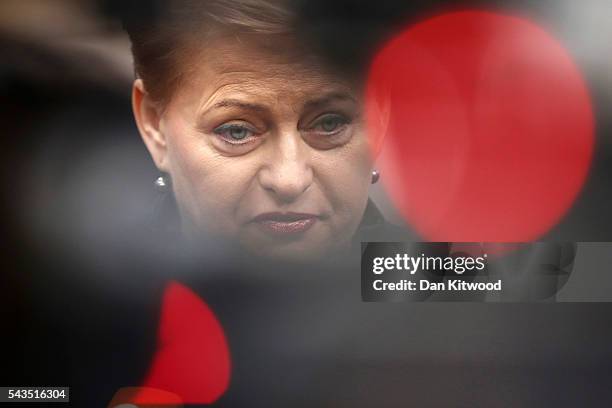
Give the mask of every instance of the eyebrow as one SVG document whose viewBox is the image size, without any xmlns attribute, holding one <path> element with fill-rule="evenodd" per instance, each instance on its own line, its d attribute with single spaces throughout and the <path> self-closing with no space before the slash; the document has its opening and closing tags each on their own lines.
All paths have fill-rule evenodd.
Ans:
<svg viewBox="0 0 612 408">
<path fill-rule="evenodd" d="M 320 108 L 327 105 L 336 100 L 348 100 L 357 103 L 357 101 L 351 94 L 344 92 L 335 92 L 328 94 L 316 99 L 310 100 L 304 104 L 304 110 Z"/>
<path fill-rule="evenodd" d="M 320 108 L 325 106 L 336 100 L 348 100 L 357 103 L 356 99 L 348 93 L 342 92 L 334 92 L 312 100 L 308 101 L 304 104 L 304 110 Z M 225 99 L 215 103 L 212 107 L 211 107 L 206 111 L 222 108 L 237 108 L 259 112 L 267 111 L 266 107 L 262 105 L 246 102 L 235 99 Z"/>
<path fill-rule="evenodd" d="M 244 102 L 239 100 L 233 99 L 226 99 L 215 103 L 210 109 L 223 108 L 239 108 L 248 110 L 259 111 L 265 111 L 266 109 L 264 106 L 256 104 Z"/>
</svg>

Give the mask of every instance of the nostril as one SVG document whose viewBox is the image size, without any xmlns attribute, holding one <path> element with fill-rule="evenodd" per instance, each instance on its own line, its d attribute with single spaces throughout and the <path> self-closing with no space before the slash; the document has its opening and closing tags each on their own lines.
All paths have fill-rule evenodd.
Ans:
<svg viewBox="0 0 612 408">
<path fill-rule="evenodd" d="M 291 175 L 287 174 L 274 176 L 274 175 L 264 178 L 261 182 L 262 187 L 271 194 L 279 201 L 286 202 L 294 201 L 307 191 L 312 183 L 312 175 L 305 173 L 298 175 Z"/>
<path fill-rule="evenodd" d="M 313 172 L 311 168 L 305 164 L 296 162 L 290 163 L 279 163 L 262 170 L 259 175 L 259 183 L 264 190 L 275 196 L 275 199 L 284 202 L 296 200 L 309 189 L 313 181 Z"/>
</svg>

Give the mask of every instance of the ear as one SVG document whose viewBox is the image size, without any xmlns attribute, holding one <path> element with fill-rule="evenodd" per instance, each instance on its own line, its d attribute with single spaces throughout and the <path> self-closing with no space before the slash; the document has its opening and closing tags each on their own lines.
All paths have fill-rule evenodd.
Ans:
<svg viewBox="0 0 612 408">
<path fill-rule="evenodd" d="M 141 79 L 136 79 L 133 84 L 132 93 L 132 107 L 139 132 L 157 168 L 161 171 L 168 172 L 167 153 L 167 145 L 165 136 L 160 130 L 160 122 L 161 110 L 158 103 L 153 100 L 147 92 Z"/>
</svg>

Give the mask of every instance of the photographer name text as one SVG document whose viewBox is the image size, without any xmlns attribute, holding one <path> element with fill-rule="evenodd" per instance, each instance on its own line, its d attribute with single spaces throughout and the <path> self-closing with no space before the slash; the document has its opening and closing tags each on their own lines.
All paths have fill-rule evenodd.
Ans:
<svg viewBox="0 0 612 408">
<path fill-rule="evenodd" d="M 379 279 L 373 281 L 373 288 L 377 291 L 502 291 L 502 281 L 490 282 L 470 282 L 460 279 L 452 279 L 441 282 L 434 282 L 424 279 L 419 280 L 418 282 L 404 279 L 396 282 L 387 282 Z"/>
</svg>

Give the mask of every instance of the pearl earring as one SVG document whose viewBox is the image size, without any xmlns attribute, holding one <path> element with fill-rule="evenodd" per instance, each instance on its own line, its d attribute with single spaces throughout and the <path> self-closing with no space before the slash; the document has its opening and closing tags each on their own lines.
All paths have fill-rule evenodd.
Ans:
<svg viewBox="0 0 612 408">
<path fill-rule="evenodd" d="M 376 170 L 373 170 L 372 172 L 371 183 L 373 184 L 377 183 L 380 177 L 380 173 Z"/>
<path fill-rule="evenodd" d="M 155 179 L 154 184 L 155 188 L 160 192 L 166 192 L 168 189 L 169 184 L 169 180 L 166 176 L 162 175 Z"/>
</svg>

